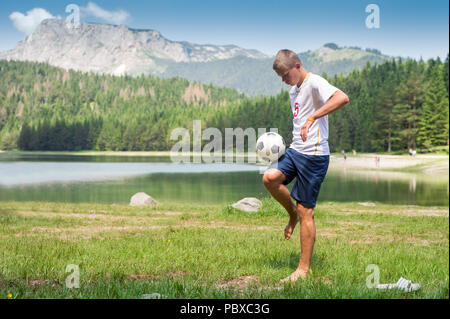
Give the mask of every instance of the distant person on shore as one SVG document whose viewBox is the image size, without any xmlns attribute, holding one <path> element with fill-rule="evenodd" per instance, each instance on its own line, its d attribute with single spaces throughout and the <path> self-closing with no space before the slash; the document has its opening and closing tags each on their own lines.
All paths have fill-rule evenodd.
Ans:
<svg viewBox="0 0 450 319">
<path fill-rule="evenodd" d="M 290 217 L 284 232 L 285 239 L 290 238 L 297 223 L 300 222 L 300 235 L 301 255 L 298 267 L 290 276 L 285 278 L 281 282 L 295 281 L 299 278 L 305 278 L 310 271 L 311 260 L 315 241 L 316 230 L 314 220 L 314 210 L 321 185 L 327 172 L 329 163 L 328 126 L 328 115 L 348 103 L 349 99 L 345 93 L 333 86 L 321 76 L 307 72 L 296 53 L 290 50 L 280 50 L 273 63 L 273 69 L 280 76 L 281 80 L 292 87 L 289 94 L 293 118 L 293 138 L 290 146 L 283 155 L 266 170 L 262 181 L 271 194 L 286 210 Z M 290 194 L 286 186 L 297 177 Z M 290 197 L 297 201 L 295 205 Z"/>
<path fill-rule="evenodd" d="M 415 156 L 416 154 L 416 150 L 414 150 L 411 148 L 409 148 L 409 155 L 411 156 Z"/>
<path fill-rule="evenodd" d="M 354 149 L 352 150 L 353 156 L 356 156 L 357 154 L 356 150 Z"/>
<path fill-rule="evenodd" d="M 380 158 L 381 157 L 377 156 L 375 158 L 375 163 L 377 168 L 379 168 L 380 164 Z"/>
<path fill-rule="evenodd" d="M 346 160 L 346 155 L 345 150 L 342 150 L 341 152 L 343 156 L 344 160 Z"/>
</svg>

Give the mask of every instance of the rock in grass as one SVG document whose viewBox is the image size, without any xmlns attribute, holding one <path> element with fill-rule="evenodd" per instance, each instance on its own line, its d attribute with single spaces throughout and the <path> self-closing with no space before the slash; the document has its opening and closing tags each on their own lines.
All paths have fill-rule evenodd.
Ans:
<svg viewBox="0 0 450 319">
<path fill-rule="evenodd" d="M 375 207 L 376 205 L 375 203 L 367 202 L 361 202 L 357 204 L 360 204 L 358 205 L 370 207 Z"/>
<path fill-rule="evenodd" d="M 132 196 L 130 202 L 130 206 L 141 206 L 157 204 L 158 202 L 153 199 L 152 197 L 147 194 L 143 192 L 139 192 Z"/>
<path fill-rule="evenodd" d="M 251 212 L 249 213 L 257 212 L 262 205 L 262 203 L 259 199 L 251 197 L 247 197 L 233 204 L 232 205 L 233 208 L 246 212 Z"/>
</svg>

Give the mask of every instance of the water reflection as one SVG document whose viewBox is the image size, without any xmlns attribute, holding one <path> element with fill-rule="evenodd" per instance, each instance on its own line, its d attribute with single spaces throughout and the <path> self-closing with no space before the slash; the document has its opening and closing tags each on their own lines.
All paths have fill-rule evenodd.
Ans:
<svg viewBox="0 0 450 319">
<path fill-rule="evenodd" d="M 338 201 L 376 201 L 397 204 L 420 205 L 448 205 L 449 201 L 449 194 L 448 190 L 449 184 L 448 176 L 433 176 L 420 174 L 374 171 L 361 171 L 338 169 L 332 169 L 327 174 L 327 176 L 322 186 L 319 199 L 323 200 Z"/>
<path fill-rule="evenodd" d="M 259 167 L 254 165 L 246 164 L 211 164 L 157 163 L 89 163 L 67 162 L 41 162 L 31 161 L 29 162 L 12 162 L 0 163 L 0 187 L 8 187 L 21 185 L 47 183 L 52 182 L 77 182 L 110 180 L 155 173 L 195 173 L 218 172 L 253 171 L 259 171 Z"/>
<path fill-rule="evenodd" d="M 415 175 L 410 179 L 409 184 L 409 190 L 410 192 L 414 192 L 415 194 L 416 190 L 416 177 Z"/>
<path fill-rule="evenodd" d="M 0 201 L 43 201 L 66 202 L 87 202 L 127 204 L 133 194 L 143 191 L 162 202 L 205 203 L 227 203 L 247 197 L 263 197 L 270 196 L 262 184 L 262 176 L 259 172 L 260 167 L 248 164 L 180 164 L 168 163 L 169 157 L 163 157 L 163 162 L 153 162 L 156 157 L 138 157 L 128 158 L 124 157 L 82 156 L 46 156 L 45 158 L 27 157 L 20 160 L 0 159 Z M 424 175 L 405 173 L 374 171 L 357 171 L 345 168 L 330 168 L 320 192 L 319 201 L 365 202 L 365 201 L 415 205 L 449 205 L 449 187 L 448 176 Z M 287 188 L 292 189 L 292 183 Z"/>
</svg>

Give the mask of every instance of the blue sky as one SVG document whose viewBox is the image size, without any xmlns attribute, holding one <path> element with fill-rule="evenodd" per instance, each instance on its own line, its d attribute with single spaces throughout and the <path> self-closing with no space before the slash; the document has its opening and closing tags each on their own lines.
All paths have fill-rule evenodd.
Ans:
<svg viewBox="0 0 450 319">
<path fill-rule="evenodd" d="M 388 55 L 428 59 L 438 57 L 445 58 L 449 50 L 449 4 L 447 0 L 420 1 L 408 0 L 383 0 L 379 1 L 347 0 L 336 1 L 326 0 L 308 1 L 302 0 L 228 0 L 224 1 L 212 0 L 152 0 L 148 1 L 120 0 L 92 0 L 99 7 L 110 12 L 121 10 L 128 17 L 123 23 L 133 28 L 155 29 L 161 32 L 163 36 L 171 40 L 186 41 L 202 44 L 234 44 L 245 48 L 256 49 L 269 55 L 274 55 L 280 48 L 288 48 L 300 52 L 317 49 L 326 42 L 334 42 L 341 46 L 355 46 L 375 48 Z M 15 27 L 10 16 L 14 11 L 24 14 L 34 8 L 42 8 L 52 15 L 66 18 L 65 7 L 72 3 L 85 8 L 90 1 L 31 0 L 27 1 L 0 1 L 0 50 L 10 49 L 27 36 Z M 365 11 L 366 6 L 372 3 L 380 7 L 380 28 L 367 29 L 365 22 L 368 15 Z M 82 17 L 82 21 L 106 23 L 105 19 L 98 18 L 94 15 Z"/>
</svg>

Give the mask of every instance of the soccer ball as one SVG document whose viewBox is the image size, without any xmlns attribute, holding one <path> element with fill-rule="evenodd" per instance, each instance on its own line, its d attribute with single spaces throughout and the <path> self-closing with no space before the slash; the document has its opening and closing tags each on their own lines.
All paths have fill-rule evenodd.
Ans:
<svg viewBox="0 0 450 319">
<path fill-rule="evenodd" d="M 274 132 L 266 132 L 259 137 L 256 143 L 256 151 L 259 158 L 263 160 L 272 162 L 277 160 L 285 153 L 286 145 L 283 137 L 278 134 Z"/>
</svg>

